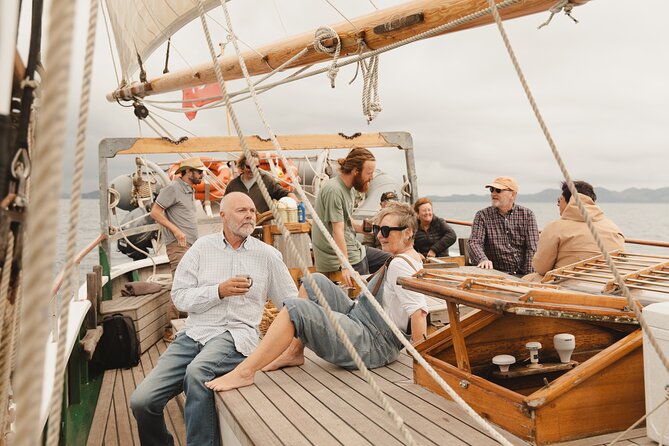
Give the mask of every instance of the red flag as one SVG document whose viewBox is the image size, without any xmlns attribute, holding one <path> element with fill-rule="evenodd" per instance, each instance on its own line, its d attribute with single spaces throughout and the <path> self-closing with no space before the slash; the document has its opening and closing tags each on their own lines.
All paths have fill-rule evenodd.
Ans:
<svg viewBox="0 0 669 446">
<path fill-rule="evenodd" d="M 190 88 L 183 89 L 183 108 L 197 108 L 217 100 L 222 94 L 218 83 L 214 83 L 210 84 L 202 85 Z M 197 111 L 193 111 L 191 112 L 186 112 L 185 115 L 189 120 L 193 120 L 196 116 Z M 199 100 L 202 98 L 210 98 L 205 100 Z"/>
</svg>

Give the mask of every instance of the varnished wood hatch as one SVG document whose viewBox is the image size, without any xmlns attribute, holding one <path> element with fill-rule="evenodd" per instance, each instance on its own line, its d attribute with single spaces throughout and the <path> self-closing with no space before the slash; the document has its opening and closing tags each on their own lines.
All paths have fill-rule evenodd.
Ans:
<svg viewBox="0 0 669 446">
<path fill-rule="evenodd" d="M 530 284 L 505 277 L 480 275 L 481 270 L 459 268 L 455 270 L 422 270 L 413 277 L 398 280 L 403 287 L 447 300 L 451 324 L 433 333 L 416 346 L 417 350 L 449 385 L 482 416 L 514 434 L 540 445 L 624 430 L 642 416 L 645 411 L 642 350 L 642 334 L 635 316 L 622 297 L 580 293 L 562 289 L 555 285 Z M 553 345 L 553 336 L 560 333 L 572 333 L 576 339 L 576 347 L 570 364 L 561 364 Z M 418 363 L 414 361 L 414 378 L 416 383 L 445 396 L 443 391 Z M 539 353 L 541 368 L 532 370 L 526 366 L 529 355 L 525 343 L 538 340 L 543 346 Z M 501 354 L 513 355 L 517 361 L 509 373 L 503 374 L 492 363 L 492 357 Z M 476 309 L 461 318 L 459 312 L 463 305 Z"/>
</svg>

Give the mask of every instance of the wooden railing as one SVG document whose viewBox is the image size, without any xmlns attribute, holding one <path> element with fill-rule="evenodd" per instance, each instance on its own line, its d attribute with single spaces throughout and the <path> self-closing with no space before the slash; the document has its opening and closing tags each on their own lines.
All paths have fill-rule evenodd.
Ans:
<svg viewBox="0 0 669 446">
<path fill-rule="evenodd" d="M 632 244 L 650 246 L 666 248 L 669 248 L 669 242 L 660 241 L 652 240 L 638 239 L 626 238 L 624 243 Z M 456 225 L 472 227 L 472 222 L 450 219 L 444 219 L 447 223 Z"/>
<path fill-rule="evenodd" d="M 75 265 L 74 265 L 77 269 L 84 257 L 88 254 L 103 241 L 108 237 L 104 234 L 100 234 L 99 236 L 88 245 L 81 251 L 77 255 L 74 261 Z M 51 297 L 55 296 L 60 289 L 62 285 L 64 277 L 65 269 L 65 265 L 61 270 L 54 281 L 51 292 Z"/>
</svg>

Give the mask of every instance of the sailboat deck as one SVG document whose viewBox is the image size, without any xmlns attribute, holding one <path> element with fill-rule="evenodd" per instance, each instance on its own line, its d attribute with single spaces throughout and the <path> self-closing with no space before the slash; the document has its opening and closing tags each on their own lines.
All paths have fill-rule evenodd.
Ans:
<svg viewBox="0 0 669 446">
<path fill-rule="evenodd" d="M 216 404 L 223 431 L 222 444 L 264 445 L 359 445 L 372 444 L 403 445 L 401 435 L 376 401 L 360 372 L 341 369 L 326 362 L 307 350 L 305 365 L 256 375 L 256 385 L 217 394 Z M 419 445 L 493 445 L 497 443 L 481 431 L 466 414 L 453 403 L 413 383 L 412 361 L 408 355 L 402 354 L 399 360 L 387 366 L 372 371 L 376 380 L 412 433 Z M 130 396 L 139 382 L 149 373 L 167 347 L 162 339 L 142 355 L 139 365 L 131 369 L 106 370 L 87 445 L 140 445 L 136 423 L 129 409 Z M 183 398 L 179 397 L 170 401 L 165 412 L 166 423 L 175 440 L 175 445 L 186 446 L 183 412 Z M 656 444 L 645 436 L 645 428 L 632 430 L 616 445 L 624 446 L 648 446 Z M 611 434 L 559 444 L 563 446 L 604 446 L 618 435 Z M 505 432 L 501 431 L 515 446 L 528 444 Z M 234 440 L 225 435 L 235 435 Z"/>
<path fill-rule="evenodd" d="M 161 340 L 142 354 L 139 365 L 130 369 L 119 369 L 107 370 L 104 375 L 96 410 L 87 442 L 87 446 L 109 445 L 140 446 L 136 422 L 129 407 L 130 403 L 130 398 L 137 385 L 147 376 L 167 347 L 165 341 Z M 175 442 L 175 446 L 186 446 L 185 426 L 183 416 L 183 399 L 179 396 L 168 403 L 165 413 L 165 418 L 168 429 L 173 435 Z"/>
<path fill-rule="evenodd" d="M 403 444 L 400 432 L 392 423 L 372 394 L 371 390 L 359 371 L 348 371 L 332 365 L 321 359 L 307 350 L 305 365 L 256 375 L 256 385 L 217 394 L 216 402 L 223 433 L 223 445 L 227 434 L 236 436 L 237 444 L 275 445 L 356 445 L 372 444 L 395 445 Z M 404 421 L 419 445 L 492 445 L 497 443 L 479 429 L 466 414 L 453 403 L 413 383 L 412 361 L 408 355 L 402 354 L 399 360 L 387 366 L 373 370 L 374 378 Z M 646 437 L 644 428 L 631 431 L 618 445 L 649 445 L 654 443 Z M 568 446 L 596 446 L 608 444 L 616 435 L 610 434 L 561 444 Z M 524 445 L 529 443 L 500 430 L 513 444 Z"/>
</svg>

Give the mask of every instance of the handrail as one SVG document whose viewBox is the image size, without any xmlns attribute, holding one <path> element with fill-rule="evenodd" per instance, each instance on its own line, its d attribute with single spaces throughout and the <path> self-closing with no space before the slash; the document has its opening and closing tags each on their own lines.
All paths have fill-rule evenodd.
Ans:
<svg viewBox="0 0 669 446">
<path fill-rule="evenodd" d="M 103 241 L 108 237 L 104 234 L 100 234 L 99 236 L 81 251 L 76 255 L 74 262 L 75 266 L 78 267 L 84 257 Z M 54 281 L 51 292 L 51 297 L 54 297 L 59 290 L 62 285 L 66 264 L 61 270 Z"/>
<path fill-rule="evenodd" d="M 669 242 L 652 240 L 625 238 L 625 243 L 632 244 L 650 246 L 666 248 L 669 248 Z M 472 227 L 472 222 L 450 219 L 444 219 L 447 223 L 456 225 L 467 226 Z"/>
</svg>

